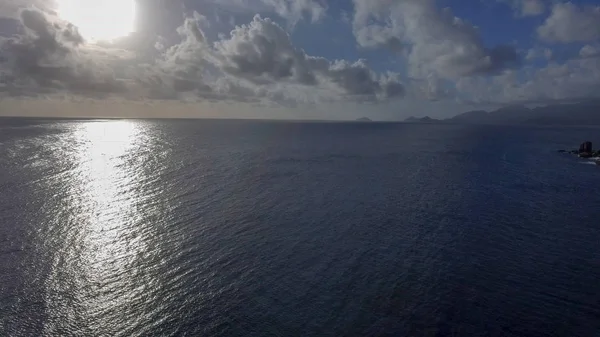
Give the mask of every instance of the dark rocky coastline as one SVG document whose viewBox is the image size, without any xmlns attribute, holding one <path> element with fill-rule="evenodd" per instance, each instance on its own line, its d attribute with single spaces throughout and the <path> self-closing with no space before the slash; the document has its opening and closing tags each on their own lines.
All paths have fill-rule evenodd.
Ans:
<svg viewBox="0 0 600 337">
<path fill-rule="evenodd" d="M 593 146 L 592 142 L 588 141 L 584 141 L 579 147 L 579 149 L 569 151 L 567 150 L 559 150 L 559 152 L 564 153 L 569 153 L 573 154 L 578 155 L 578 157 L 587 159 L 592 158 L 598 158 L 598 160 L 596 160 L 596 164 L 600 165 L 600 150 L 596 151 L 593 150 Z"/>
</svg>

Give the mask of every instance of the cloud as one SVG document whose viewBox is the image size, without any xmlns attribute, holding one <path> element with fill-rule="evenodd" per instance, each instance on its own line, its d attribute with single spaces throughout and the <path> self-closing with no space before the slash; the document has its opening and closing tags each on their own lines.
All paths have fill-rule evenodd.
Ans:
<svg viewBox="0 0 600 337">
<path fill-rule="evenodd" d="M 497 76 L 464 78 L 459 80 L 456 85 L 460 97 L 469 102 L 503 105 L 516 103 L 531 104 L 546 104 L 554 102 L 564 102 L 595 98 L 600 98 L 600 58 L 587 58 L 575 57 L 563 63 L 550 62 L 547 66 L 540 68 L 527 67 L 521 71 L 508 70 Z"/>
<path fill-rule="evenodd" d="M 0 17 L 9 18 L 19 19 L 21 10 L 24 9 L 30 9 L 34 8 L 39 9 L 46 11 L 51 11 L 56 8 L 56 0 L 2 0 L 0 3 Z"/>
<path fill-rule="evenodd" d="M 497 1 L 508 4 L 512 7 L 515 12 L 515 15 L 521 17 L 536 16 L 540 15 L 544 13 L 546 9 L 546 5 L 544 0 L 497 0 Z"/>
<path fill-rule="evenodd" d="M 192 93 L 201 98 L 215 98 L 213 90 L 205 80 L 207 62 L 206 58 L 210 49 L 207 39 L 202 26 L 209 26 L 206 17 L 194 11 L 192 16 L 185 18 L 183 24 L 176 30 L 181 39 L 180 42 L 167 48 L 163 39 L 157 41 L 161 48 L 155 49 L 158 54 L 154 62 L 145 65 L 145 69 L 137 72 L 138 82 L 147 90 L 146 94 L 151 98 L 158 99 L 179 99 L 187 93 Z"/>
<path fill-rule="evenodd" d="M 600 49 L 598 46 L 586 45 L 580 49 L 579 56 L 582 58 L 593 58 L 600 57 Z"/>
<path fill-rule="evenodd" d="M 256 15 L 250 23 L 235 27 L 228 36 L 222 35 L 212 42 L 204 30 L 211 26 L 206 17 L 196 12 L 186 18 L 177 29 L 179 41 L 172 43 L 163 38 L 150 39 L 151 34 L 134 34 L 111 43 L 87 43 L 79 33 L 77 27 L 58 18 L 54 13 L 33 9 L 21 10 L 18 20 L 23 33 L 0 41 L 0 91 L 14 95 L 32 95 L 46 93 L 61 93 L 97 97 L 120 97 L 137 100 L 169 100 L 262 103 L 274 102 L 290 107 L 299 104 L 353 100 L 359 102 L 370 102 L 402 97 L 405 93 L 405 87 L 398 74 L 390 72 L 383 74 L 375 73 L 365 61 L 329 60 L 325 58 L 311 56 L 293 44 L 289 35 L 281 26 L 270 19 Z"/>
<path fill-rule="evenodd" d="M 510 104 L 516 102 L 550 102 L 597 96 L 600 88 L 600 33 L 591 28 L 596 25 L 599 8 L 575 6 L 571 3 L 554 5 L 549 16 L 536 31 L 544 42 L 586 42 L 553 49 L 541 42 L 519 53 L 512 45 L 486 45 L 477 26 L 459 18 L 449 9 L 438 8 L 436 0 L 354 0 L 355 8 L 350 24 L 359 49 L 350 51 L 352 59 L 336 59 L 334 49 L 321 54 L 309 53 L 296 42 L 307 43 L 299 31 L 290 29 L 298 20 L 321 21 L 327 10 L 325 3 L 317 0 L 226 0 L 212 6 L 250 6 L 243 15 L 234 14 L 237 26 L 216 22 L 211 8 L 202 14 L 185 9 L 168 14 L 160 14 L 161 0 L 143 0 L 144 13 L 154 13 L 144 18 L 136 33 L 111 42 L 86 42 L 76 27 L 60 19 L 51 11 L 22 6 L 9 21 L 19 25 L 14 36 L 0 38 L 0 91 L 1 95 L 28 96 L 55 94 L 76 97 L 108 98 L 141 101 L 169 101 L 191 103 L 243 103 L 257 107 L 296 108 L 324 104 L 389 103 L 390 110 L 397 104 L 404 106 L 419 102 L 466 102 L 470 104 Z M 520 15 L 534 15 L 533 5 L 527 0 L 509 2 Z M 152 30 L 150 23 L 165 16 L 177 19 Z M 339 21 L 326 19 L 317 27 L 325 27 Z M 264 14 L 248 16 L 258 10 Z M 521 57 L 530 62 L 520 63 Z M 385 56 L 393 58 L 388 64 Z M 378 49 L 366 51 L 359 48 Z M 348 28 L 348 21 L 341 27 Z"/>
<path fill-rule="evenodd" d="M 375 0 L 354 0 L 355 12 L 353 23 L 353 31 L 360 47 L 380 47 L 401 46 L 408 49 L 408 64 L 410 77 L 423 79 L 432 74 L 446 78 L 459 78 L 465 76 L 494 73 L 518 63 L 518 56 L 514 47 L 505 45 L 489 48 L 484 45 L 477 28 L 469 23 L 454 16 L 450 9 L 437 9 L 435 0 L 401 0 L 397 1 Z"/>
<path fill-rule="evenodd" d="M 523 0 L 519 1 L 521 4 L 520 9 L 521 7 L 521 15 L 524 16 L 535 16 L 543 14 L 545 10 L 545 3 L 540 0 Z"/>
<path fill-rule="evenodd" d="M 324 17 L 327 9 L 324 4 L 313 0 L 261 0 L 266 4 L 272 7 L 276 13 L 285 18 L 290 22 L 294 24 L 301 20 L 304 15 L 306 15 L 310 18 L 312 22 L 316 22 Z"/>
<path fill-rule="evenodd" d="M 10 72 L 11 76 L 5 76 L 6 88 L 15 90 L 19 92 L 30 83 L 36 85 L 38 90 L 46 91 L 65 90 L 96 95 L 124 90 L 124 83 L 116 80 L 110 66 L 102 61 L 107 61 L 106 54 L 96 54 L 92 57 L 88 50 L 82 48 L 84 41 L 76 27 L 44 12 L 33 9 L 21 10 L 19 19 L 24 29 L 24 35 L 3 39 L 0 43 L 0 57 L 5 73 Z"/>
<path fill-rule="evenodd" d="M 429 75 L 426 79 L 416 82 L 413 88 L 411 88 L 413 91 L 413 96 L 422 99 L 430 101 L 436 101 L 454 98 L 454 91 L 452 87 L 453 82 L 445 81 L 439 78 L 434 75 Z"/>
<path fill-rule="evenodd" d="M 237 77 L 241 77 L 258 84 L 284 80 L 307 85 L 314 85 L 318 82 L 313 68 L 326 60 L 316 58 L 312 59 L 301 50 L 293 46 L 288 34 L 278 25 L 269 19 L 264 19 L 256 15 L 250 24 L 238 26 L 230 33 L 230 37 L 216 42 L 215 49 L 219 56 L 216 61 L 218 67 L 227 73 Z"/>
<path fill-rule="evenodd" d="M 196 69 L 198 64 L 209 62 L 212 70 L 223 73 L 230 77 L 245 81 L 255 86 L 271 86 L 284 84 L 320 87 L 331 90 L 340 89 L 342 95 L 360 100 L 370 100 L 402 96 L 402 85 L 397 77 L 377 75 L 369 68 L 364 60 L 353 62 L 342 60 L 331 61 L 321 57 L 313 57 L 293 45 L 289 35 L 282 27 L 270 19 L 256 15 L 249 24 L 238 26 L 231 32 L 229 37 L 223 37 L 214 43 L 214 48 L 201 47 L 199 41 L 186 40 L 181 44 L 171 48 L 172 59 L 184 60 L 188 62 L 169 62 Z M 192 57 L 184 57 L 180 55 L 192 55 Z"/>
<path fill-rule="evenodd" d="M 326 16 L 327 8 L 325 1 L 317 0 L 203 0 L 201 3 L 217 7 L 229 13 L 245 13 L 258 14 L 256 13 L 269 14 L 274 13 L 283 18 L 292 26 L 296 25 L 301 20 L 307 18 L 312 22 L 316 22 L 322 19 Z"/>
<path fill-rule="evenodd" d="M 366 100 L 371 100 L 377 97 L 390 98 L 403 96 L 405 90 L 397 74 L 388 74 L 378 78 L 368 66 L 363 59 L 353 63 L 346 61 L 336 61 L 330 65 L 323 75 L 344 90 L 347 95 L 359 97 Z"/>
<path fill-rule="evenodd" d="M 546 48 L 535 47 L 528 50 L 526 55 L 525 58 L 526 60 L 531 61 L 536 59 L 540 59 L 551 60 L 553 57 L 553 52 L 550 48 Z"/>
<path fill-rule="evenodd" d="M 600 39 L 600 7 L 587 6 L 583 7 L 578 6 L 570 2 L 565 3 L 558 3 L 553 6 L 551 15 L 545 21 L 537 30 L 538 37 L 545 42 L 556 42 L 561 43 L 582 42 L 595 41 Z"/>
</svg>

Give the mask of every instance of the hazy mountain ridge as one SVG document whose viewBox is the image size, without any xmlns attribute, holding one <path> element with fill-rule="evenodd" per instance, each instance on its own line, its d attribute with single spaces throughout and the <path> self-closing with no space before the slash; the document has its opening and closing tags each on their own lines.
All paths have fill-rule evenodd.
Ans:
<svg viewBox="0 0 600 337">
<path fill-rule="evenodd" d="M 531 124 L 554 125 L 600 125 L 600 100 L 595 100 L 572 104 L 561 104 L 542 107 L 530 108 L 518 105 L 505 107 L 494 111 L 488 112 L 480 110 L 466 112 L 448 119 L 443 120 L 444 122 L 459 123 L 486 124 Z"/>
<path fill-rule="evenodd" d="M 432 118 L 428 116 L 423 117 L 421 118 L 417 118 L 413 116 L 409 117 L 410 118 L 405 119 L 405 122 L 414 123 L 433 123 L 440 122 L 440 120 Z"/>
</svg>

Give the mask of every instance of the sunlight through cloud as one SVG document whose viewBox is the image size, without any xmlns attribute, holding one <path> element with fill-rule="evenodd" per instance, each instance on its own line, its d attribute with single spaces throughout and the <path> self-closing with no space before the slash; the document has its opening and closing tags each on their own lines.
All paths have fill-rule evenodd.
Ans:
<svg viewBox="0 0 600 337">
<path fill-rule="evenodd" d="M 105 0 L 101 1 L 87 0 L 58 0 L 58 11 L 60 17 L 78 27 L 81 34 L 86 40 L 99 41 L 110 41 L 120 37 L 126 36 L 134 31 L 135 27 L 136 4 L 134 0 Z"/>
</svg>

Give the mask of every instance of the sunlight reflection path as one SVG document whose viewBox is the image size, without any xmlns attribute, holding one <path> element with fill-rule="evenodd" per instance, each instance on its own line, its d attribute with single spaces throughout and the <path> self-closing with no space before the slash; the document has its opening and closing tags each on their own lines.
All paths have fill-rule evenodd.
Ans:
<svg viewBox="0 0 600 337">
<path fill-rule="evenodd" d="M 139 227 L 141 215 L 136 205 L 143 188 L 139 160 L 145 155 L 143 125 L 134 122 L 122 121 L 80 123 L 76 126 L 70 146 L 74 148 L 68 152 L 72 157 L 63 160 L 72 163 L 71 175 L 65 180 L 66 196 L 62 212 L 69 212 L 68 222 L 58 225 L 61 229 L 61 251 L 55 260 L 48 286 L 48 297 L 50 322 L 66 321 L 82 323 L 92 332 L 101 330 L 109 324 L 97 318 L 116 317 L 108 313 L 127 304 L 128 299 L 144 291 L 131 284 L 134 278 L 132 272 L 139 270 L 140 259 L 148 248 L 144 240 L 144 229 Z M 58 326 L 46 326 L 46 335 L 54 335 L 62 333 Z"/>
</svg>

